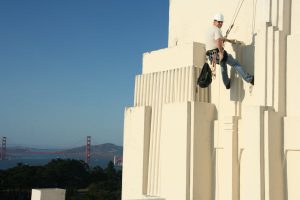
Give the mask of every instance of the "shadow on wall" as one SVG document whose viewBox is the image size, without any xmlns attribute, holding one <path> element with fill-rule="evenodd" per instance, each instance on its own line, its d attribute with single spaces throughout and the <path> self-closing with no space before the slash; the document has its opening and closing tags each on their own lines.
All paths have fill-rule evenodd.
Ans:
<svg viewBox="0 0 300 200">
<path fill-rule="evenodd" d="M 232 47 L 236 55 L 236 59 L 240 62 L 241 66 L 245 69 L 245 71 L 251 74 L 254 74 L 255 50 L 255 33 L 252 37 L 252 43 L 248 45 L 244 45 L 243 43 L 239 44 L 232 44 Z M 238 77 L 237 73 L 232 67 L 230 71 L 230 76 L 232 81 L 232 85 L 230 93 L 230 100 L 233 101 L 242 102 L 245 97 L 245 93 L 244 84 L 245 84 L 244 80 L 240 77 Z"/>
</svg>

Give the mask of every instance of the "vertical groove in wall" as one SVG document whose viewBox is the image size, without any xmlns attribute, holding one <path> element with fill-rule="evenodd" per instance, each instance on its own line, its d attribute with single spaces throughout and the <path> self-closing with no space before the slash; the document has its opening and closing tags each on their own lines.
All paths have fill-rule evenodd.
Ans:
<svg viewBox="0 0 300 200">
<path fill-rule="evenodd" d="M 265 70 L 264 79 L 265 77 L 264 86 L 264 94 L 265 92 L 264 96 L 265 94 L 264 102 L 264 106 L 267 106 L 267 82 L 268 78 L 267 80 L 268 70 L 267 65 L 268 63 L 267 54 L 268 38 L 267 40 L 268 34 L 268 30 L 266 26 L 265 38 L 266 38 L 264 46 L 265 61 L 265 65 L 264 66 Z"/>
<path fill-rule="evenodd" d="M 176 91 L 175 89 L 177 96 L 176 94 L 177 98 L 175 100 L 175 101 L 180 102 L 180 94 L 181 86 L 180 88 L 181 84 L 181 74 L 182 70 L 178 69 L 177 68 L 177 73 L 175 74 L 179 74 L 178 75 L 176 79 L 177 86 Z"/>
<path fill-rule="evenodd" d="M 170 89 L 169 85 L 170 87 L 170 81 L 169 83 L 170 79 L 170 71 L 167 71 L 166 74 L 165 87 L 166 85 L 165 90 L 164 100 L 163 103 L 168 103 L 169 101 Z"/>
<path fill-rule="evenodd" d="M 179 88 L 180 72 L 177 68 L 175 71 L 175 78 L 174 76 L 175 86 L 174 90 L 175 100 L 173 101 L 178 102 L 179 100 L 179 92 L 178 94 Z"/>
<path fill-rule="evenodd" d="M 174 69 L 166 71 L 140 75 L 135 77 L 135 83 L 134 106 L 152 106 L 150 138 L 149 153 L 147 192 L 148 195 L 159 196 L 160 192 L 160 167 L 159 163 L 160 157 L 160 140 L 161 136 L 162 106 L 165 103 L 169 103 L 191 101 L 207 101 L 207 89 L 201 89 L 195 84 L 200 72 L 200 69 L 193 66 L 183 67 L 185 68 Z"/>
<path fill-rule="evenodd" d="M 159 91 L 161 78 L 160 73 L 157 73 L 156 80 L 157 81 L 155 89 L 155 103 L 152 105 L 154 105 L 155 115 L 154 122 L 153 120 L 154 126 L 153 134 L 154 136 L 154 143 L 153 148 L 154 146 L 153 155 L 153 163 L 154 167 L 153 176 L 154 176 L 153 181 L 153 186 L 151 194 L 152 195 L 158 194 L 156 193 L 157 181 L 157 167 L 158 163 L 157 161 L 158 159 L 157 154 L 158 148 L 157 137 L 158 131 L 157 127 L 158 119 L 158 107 L 159 101 L 158 103 L 159 95 Z"/>
<path fill-rule="evenodd" d="M 149 89 L 150 87 L 149 94 L 149 105 L 148 103 L 149 106 L 152 105 L 153 93 L 153 86 L 152 88 L 154 78 L 154 74 L 150 74 Z"/>
<path fill-rule="evenodd" d="M 149 84 L 150 78 L 150 74 L 146 74 L 145 77 L 146 80 L 145 83 L 146 81 L 145 85 L 146 89 L 145 96 L 145 104 L 146 106 L 150 105 L 149 102 L 149 95 L 150 91 L 149 93 L 150 89 Z"/>
<path fill-rule="evenodd" d="M 195 84 L 195 88 L 193 88 L 195 96 L 194 94 L 194 99 L 195 97 L 194 101 L 199 101 L 199 96 L 200 90 L 199 86 L 198 86 Z M 197 79 L 199 75 L 198 74 L 198 70 L 197 69 L 199 68 L 193 68 L 195 69 L 195 73 L 193 78 L 195 79 L 195 83 L 196 83 Z"/>
<path fill-rule="evenodd" d="M 272 51 L 271 55 L 272 65 L 272 78 L 271 82 L 273 89 L 272 87 L 271 95 L 272 99 L 271 103 L 274 108 L 275 97 L 274 95 L 275 93 L 275 73 L 276 75 L 275 68 L 275 56 L 274 58 L 275 52 L 275 32 L 273 28 L 272 37 Z"/>
<path fill-rule="evenodd" d="M 176 98 L 177 92 L 176 93 L 177 89 L 177 72 L 176 68 L 173 72 L 172 83 L 173 84 L 172 87 L 172 98 L 171 102 L 175 102 L 177 99 L 176 100 L 177 96 Z"/>
<path fill-rule="evenodd" d="M 137 83 L 138 76 L 135 76 L 135 81 L 134 94 L 134 101 L 133 105 L 136 106 L 137 100 L 137 93 L 138 81 Z"/>
<path fill-rule="evenodd" d="M 157 151 L 157 155 L 156 155 L 158 159 L 157 162 L 157 181 L 156 194 L 160 194 L 160 164 L 159 160 L 160 156 L 160 145 L 161 131 L 162 109 L 162 105 L 164 97 L 165 93 L 164 95 L 165 82 L 166 72 L 162 72 L 161 75 L 161 82 L 159 94 L 160 94 L 159 96 L 158 113 L 157 133 L 157 145 L 158 143 Z"/>
<path fill-rule="evenodd" d="M 195 101 L 195 83 L 197 83 L 193 80 L 197 80 L 193 78 L 194 76 L 195 68 L 191 67 L 189 69 L 189 78 L 188 76 L 189 82 L 189 86 L 188 90 L 189 94 L 189 100 L 191 101 Z"/>
<path fill-rule="evenodd" d="M 185 68 L 181 68 L 183 69 L 179 71 L 181 71 L 181 77 L 180 92 L 180 102 L 183 102 L 184 100 L 184 95 L 183 97 L 184 93 L 184 83 L 185 79 L 184 81 Z"/>
<path fill-rule="evenodd" d="M 160 82 L 161 81 L 160 74 L 158 73 L 156 78 L 157 78 L 156 82 L 157 81 L 155 89 L 155 103 L 153 104 L 154 112 L 154 118 L 153 125 L 154 123 L 153 138 L 154 143 L 153 148 L 153 169 L 153 187 L 151 193 L 151 195 L 155 195 L 156 193 L 156 189 L 157 183 L 156 185 L 157 179 L 157 164 L 158 166 L 157 157 L 157 149 L 159 144 L 157 144 L 157 135 L 158 129 L 157 131 L 158 115 L 158 103 Z"/>
<path fill-rule="evenodd" d="M 155 123 L 155 133 L 154 131 L 155 137 L 155 149 L 154 154 L 155 172 L 154 177 L 155 175 L 154 184 L 153 195 L 157 194 L 157 189 L 158 171 L 158 167 L 159 161 L 158 163 L 159 157 L 158 159 L 159 154 L 158 150 L 160 143 L 159 145 L 158 139 L 159 129 L 158 131 L 159 115 L 159 106 L 161 103 L 159 99 L 160 99 L 160 92 L 162 77 L 161 78 L 161 73 L 158 73 L 158 83 L 156 91 L 156 106 L 155 104 L 156 119 L 154 123 Z"/>
<path fill-rule="evenodd" d="M 174 81 L 175 77 L 175 70 L 172 70 L 171 73 L 170 90 L 171 88 L 170 93 L 171 91 L 170 96 L 170 101 L 168 102 L 174 102 L 175 100 L 175 85 Z"/>
<path fill-rule="evenodd" d="M 139 78 L 139 99 L 138 106 L 144 105 L 142 104 L 143 92 L 143 87 L 142 89 L 143 84 L 142 81 L 143 77 L 141 75 Z"/>
<path fill-rule="evenodd" d="M 167 81 L 166 79 L 167 84 L 166 93 L 165 91 L 166 95 L 166 101 L 163 103 L 168 103 L 170 102 L 171 94 L 171 75 L 172 71 L 167 71 Z"/>
<path fill-rule="evenodd" d="M 202 101 L 201 97 L 203 96 L 204 89 L 201 89 L 198 85 L 197 87 L 198 93 L 197 97 L 197 101 Z M 198 70 L 197 71 L 197 77 L 201 76 L 200 75 L 200 71 L 201 73 L 200 69 Z"/>
<path fill-rule="evenodd" d="M 200 88 L 197 84 L 194 89 L 196 96 L 195 101 L 200 101 L 200 94 L 202 90 L 200 90 Z M 196 83 L 198 76 L 199 78 L 200 72 L 199 73 L 200 69 L 199 68 L 195 68 L 195 75 L 194 79 L 195 77 L 195 81 Z"/>
<path fill-rule="evenodd" d="M 179 73 L 178 80 L 178 100 L 176 101 L 181 102 L 182 100 L 182 92 L 183 86 L 182 88 L 183 82 L 183 74 L 184 68 L 178 69 L 179 72 L 177 73 Z"/>
<path fill-rule="evenodd" d="M 171 70 L 170 81 L 170 99 L 169 103 L 174 102 L 175 100 L 175 85 L 176 87 L 175 82 L 175 76 L 176 72 L 175 70 Z"/>
<path fill-rule="evenodd" d="M 152 108 L 151 121 L 150 141 L 149 152 L 149 163 L 148 180 L 148 189 L 147 193 L 151 193 L 149 192 L 152 191 L 153 185 L 152 187 L 153 179 L 153 148 L 154 142 L 153 137 L 154 123 L 154 118 L 155 114 L 154 105 L 153 105 L 155 101 L 155 92 L 156 78 L 156 74 L 153 74 L 151 83 L 152 82 L 151 86 L 152 90 L 151 95 L 152 96 L 151 101 Z"/>
<path fill-rule="evenodd" d="M 182 101 L 186 101 L 188 100 L 187 95 L 187 70 L 188 72 L 187 67 L 185 67 L 183 71 L 183 82 L 182 86 L 183 88 L 182 97 Z"/>
<path fill-rule="evenodd" d="M 190 75 L 191 67 L 187 67 L 186 70 L 186 79 L 185 77 L 186 81 L 186 88 L 185 95 L 186 101 L 190 101 L 191 100 L 190 97 L 191 90 L 190 85 Z"/>
<path fill-rule="evenodd" d="M 185 96 L 185 101 L 189 101 L 189 91 L 188 93 L 189 89 L 189 71 L 190 67 L 186 67 L 185 76 L 185 91 L 184 98 Z"/>
<path fill-rule="evenodd" d="M 140 87 L 139 80 L 140 76 L 138 74 L 135 78 L 135 87 L 134 102 L 134 106 L 138 106 L 139 98 L 139 85 Z"/>
<path fill-rule="evenodd" d="M 183 67 L 182 69 L 178 69 L 179 72 L 177 73 L 179 74 L 178 79 L 178 91 L 177 94 L 178 92 L 178 97 L 177 101 L 180 102 L 181 102 L 182 87 L 182 81 Z"/>
<path fill-rule="evenodd" d="M 142 77 L 141 80 L 141 105 L 145 105 L 145 92 L 146 94 L 145 87 L 145 77 Z"/>
<path fill-rule="evenodd" d="M 180 84 L 181 89 L 180 102 L 183 102 L 185 99 L 185 95 L 184 97 L 185 91 L 185 74 L 186 68 L 184 68 L 180 71 L 182 72 L 181 75 L 181 86 Z"/>
</svg>

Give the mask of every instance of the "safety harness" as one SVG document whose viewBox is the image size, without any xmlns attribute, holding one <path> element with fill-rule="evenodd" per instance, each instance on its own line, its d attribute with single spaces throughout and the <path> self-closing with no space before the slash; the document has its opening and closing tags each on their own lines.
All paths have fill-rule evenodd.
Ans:
<svg viewBox="0 0 300 200">
<path fill-rule="evenodd" d="M 224 58 L 220 59 L 219 54 L 219 50 L 217 47 L 216 49 L 210 50 L 206 52 L 206 59 L 210 61 L 210 63 L 212 74 L 213 79 L 217 78 L 216 77 L 216 64 L 220 64 L 222 62 L 226 62 L 228 57 L 228 55 L 226 51 L 224 49 L 223 57 Z"/>
</svg>

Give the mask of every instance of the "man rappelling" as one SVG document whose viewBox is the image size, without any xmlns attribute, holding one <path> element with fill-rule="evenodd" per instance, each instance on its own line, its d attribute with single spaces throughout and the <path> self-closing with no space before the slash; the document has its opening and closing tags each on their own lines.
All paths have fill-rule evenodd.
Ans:
<svg viewBox="0 0 300 200">
<path fill-rule="evenodd" d="M 209 29 L 206 36 L 206 50 L 207 50 L 206 54 L 208 57 L 212 65 L 214 66 L 218 63 L 221 67 L 222 80 L 226 88 L 226 89 L 230 89 L 230 80 L 228 76 L 227 68 L 227 64 L 228 64 L 233 67 L 242 78 L 247 82 L 253 85 L 254 85 L 254 75 L 252 75 L 246 72 L 245 71 L 237 60 L 233 58 L 233 56 L 225 51 L 223 47 L 224 42 L 227 41 L 226 37 L 223 37 L 221 29 L 223 25 L 224 19 L 224 18 L 223 14 L 219 13 L 218 13 L 214 16 L 213 21 L 213 26 L 209 28 Z"/>
</svg>

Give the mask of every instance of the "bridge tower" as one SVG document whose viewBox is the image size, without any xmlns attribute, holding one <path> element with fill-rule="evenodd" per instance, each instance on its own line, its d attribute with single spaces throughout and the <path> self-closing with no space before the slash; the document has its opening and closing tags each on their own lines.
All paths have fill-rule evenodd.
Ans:
<svg viewBox="0 0 300 200">
<path fill-rule="evenodd" d="M 0 159 L 3 160 L 5 160 L 6 154 L 6 137 L 2 137 L 2 142 L 1 151 L 1 155 Z"/>
<path fill-rule="evenodd" d="M 86 143 L 86 152 L 85 161 L 88 165 L 89 164 L 90 158 L 91 144 L 91 136 L 87 136 Z"/>
</svg>

